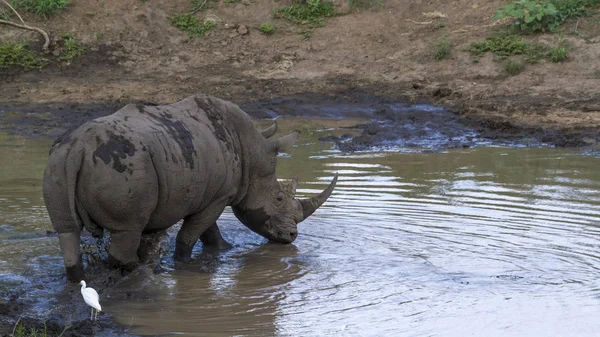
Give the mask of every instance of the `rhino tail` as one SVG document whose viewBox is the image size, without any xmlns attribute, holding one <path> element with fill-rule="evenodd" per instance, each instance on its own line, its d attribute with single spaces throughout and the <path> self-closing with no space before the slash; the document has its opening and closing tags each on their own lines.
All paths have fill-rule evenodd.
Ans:
<svg viewBox="0 0 600 337">
<path fill-rule="evenodd" d="M 67 277 L 71 282 L 79 282 L 85 278 L 82 260 L 80 254 L 80 233 L 84 223 L 79 214 L 84 214 L 88 218 L 87 213 L 81 209 L 76 197 L 76 192 L 77 180 L 84 157 L 84 153 L 83 149 L 73 145 L 65 158 L 64 174 L 63 178 L 66 189 L 66 195 L 62 193 L 53 197 L 62 198 L 67 198 L 69 219 L 63 219 L 58 225 L 59 242 L 65 266 Z M 68 211 L 63 208 L 63 212 Z"/>
</svg>

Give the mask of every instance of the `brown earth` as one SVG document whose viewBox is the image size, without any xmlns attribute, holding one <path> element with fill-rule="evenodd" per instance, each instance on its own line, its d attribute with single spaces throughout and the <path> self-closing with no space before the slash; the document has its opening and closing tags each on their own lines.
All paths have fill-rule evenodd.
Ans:
<svg viewBox="0 0 600 337">
<path fill-rule="evenodd" d="M 211 18 L 219 23 L 206 37 L 191 39 L 170 24 L 169 16 L 190 10 L 191 0 L 157 1 L 124 0 L 120 1 L 88 0 L 73 0 L 66 11 L 46 19 L 24 15 L 29 24 L 43 28 L 56 40 L 61 33 L 71 33 L 88 46 L 86 54 L 70 63 L 55 63 L 42 72 L 35 71 L 0 74 L 0 102 L 19 104 L 43 104 L 51 102 L 110 102 L 114 103 L 139 102 L 168 103 L 196 93 L 210 94 L 239 103 L 309 92 L 343 96 L 347 93 L 359 91 L 382 96 L 452 106 L 455 112 L 475 124 L 483 124 L 501 131 L 515 127 L 582 133 L 596 138 L 600 124 L 600 61 L 600 29 L 598 19 L 590 17 L 567 23 L 561 36 L 569 46 L 569 61 L 558 64 L 545 61 L 527 65 L 524 72 L 512 77 L 504 75 L 502 62 L 489 53 L 476 64 L 467 50 L 471 42 L 484 39 L 507 25 L 491 19 L 496 9 L 507 3 L 503 0 L 455 1 L 415 1 L 383 0 L 382 5 L 327 19 L 324 27 L 314 29 L 308 40 L 300 33 L 307 28 L 271 17 L 274 10 L 289 3 L 273 1 L 254 1 L 230 4 L 219 1 L 216 8 L 195 14 L 200 19 Z M 37 34 L 0 25 L 0 40 L 40 40 Z M 451 57 L 441 61 L 434 61 L 434 43 L 446 38 L 453 44 Z M 553 45 L 557 44 L 561 34 L 544 34 L 526 37 Z M 260 23 L 272 21 L 278 28 L 273 36 L 265 36 L 258 29 Z M 336 0 L 340 11 L 347 11 L 347 3 Z M 439 11 L 445 18 L 431 18 L 426 14 Z M 575 29 L 579 35 L 566 34 Z"/>
</svg>

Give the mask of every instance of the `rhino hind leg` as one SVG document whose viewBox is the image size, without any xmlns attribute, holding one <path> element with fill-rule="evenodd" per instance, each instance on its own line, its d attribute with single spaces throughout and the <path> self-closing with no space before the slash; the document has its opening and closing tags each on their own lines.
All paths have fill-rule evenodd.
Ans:
<svg viewBox="0 0 600 337">
<path fill-rule="evenodd" d="M 62 252 L 67 278 L 71 282 L 78 282 L 85 279 L 84 271 L 80 253 L 80 232 L 76 231 L 72 232 L 67 232 L 59 233 L 59 244 Z"/>
<path fill-rule="evenodd" d="M 205 249 L 214 250 L 227 250 L 232 248 L 231 244 L 228 243 L 222 236 L 218 227 L 216 223 L 215 223 L 200 235 L 200 239 Z"/>
<path fill-rule="evenodd" d="M 141 231 L 115 231 L 110 233 L 111 241 L 109 251 L 109 261 L 111 265 L 120 267 L 126 270 L 133 270 L 139 264 L 139 258 L 137 252 L 140 244 L 141 236 Z"/>
</svg>

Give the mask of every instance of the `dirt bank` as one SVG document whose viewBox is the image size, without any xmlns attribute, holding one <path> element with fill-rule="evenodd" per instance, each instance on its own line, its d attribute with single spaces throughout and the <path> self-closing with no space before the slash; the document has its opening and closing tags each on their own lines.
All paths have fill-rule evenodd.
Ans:
<svg viewBox="0 0 600 337">
<path fill-rule="evenodd" d="M 217 26 L 205 37 L 191 39 L 170 24 L 169 16 L 189 10 L 190 0 L 175 0 L 166 4 L 155 1 L 142 2 L 134 0 L 114 2 L 74 0 L 67 10 L 46 20 L 26 15 L 25 20 L 49 31 L 51 36 L 69 32 L 87 45 L 86 54 L 70 63 L 58 62 L 41 71 L 3 73 L 1 81 L 0 102 L 19 104 L 62 102 L 88 103 L 109 102 L 119 105 L 134 101 L 168 103 L 196 93 L 210 94 L 239 103 L 244 103 L 307 92 L 329 93 L 343 96 L 349 92 L 360 91 L 375 95 L 414 102 L 425 101 L 449 107 L 473 126 L 496 129 L 499 133 L 523 129 L 533 133 L 566 135 L 567 139 L 558 145 L 580 145 L 585 137 L 596 138 L 600 124 L 600 97 L 596 94 L 600 83 L 600 29 L 598 20 L 587 18 L 567 23 L 563 32 L 576 31 L 578 34 L 545 34 L 525 37 L 553 45 L 562 37 L 569 49 L 569 59 L 561 65 L 545 61 L 529 65 L 517 76 L 505 76 L 501 61 L 489 53 L 475 63 L 467 50 L 470 43 L 490 36 L 503 26 L 490 19 L 495 10 L 505 4 L 503 0 L 483 1 L 382 1 L 383 6 L 327 19 L 324 27 L 313 29 L 309 40 L 302 33 L 307 29 L 272 17 L 272 11 L 286 4 L 277 1 L 233 3 L 216 2 L 216 7 L 195 14 L 199 19 L 210 18 L 216 20 Z M 0 31 L 0 40 L 38 40 L 38 35 L 3 26 Z M 439 61 L 433 60 L 434 44 L 443 38 L 453 44 L 450 58 Z M 275 35 L 265 36 L 258 29 L 260 23 L 273 21 L 277 28 Z M 424 15 L 436 11 L 446 17 L 432 18 Z M 347 3 L 337 1 L 340 10 L 347 10 Z"/>
</svg>

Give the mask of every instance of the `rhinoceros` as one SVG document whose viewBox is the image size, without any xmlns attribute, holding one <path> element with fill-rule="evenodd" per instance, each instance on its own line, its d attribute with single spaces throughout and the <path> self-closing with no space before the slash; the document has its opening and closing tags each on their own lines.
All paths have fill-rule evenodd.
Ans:
<svg viewBox="0 0 600 337">
<path fill-rule="evenodd" d="M 297 131 L 283 137 L 272 139 L 277 127 L 277 123 L 262 132 L 256 129 L 248 115 L 235 104 L 211 96 L 197 95 L 169 105 L 155 106 L 129 104 L 111 115 L 89 121 L 73 131 L 58 138 L 52 146 L 43 181 L 43 196 L 53 227 L 57 231 L 68 280 L 78 282 L 85 277 L 80 255 L 80 234 L 83 228 L 97 237 L 102 236 L 105 228 L 110 232 L 109 262 L 128 270 L 140 263 L 137 253 L 142 233 L 165 230 L 179 221 L 184 220 L 176 238 L 175 257 L 177 261 L 189 261 L 194 245 L 200 239 L 207 246 L 224 247 L 229 244 L 222 238 L 216 223 L 226 206 L 231 206 L 236 217 L 248 228 L 272 241 L 287 244 L 293 242 L 297 236 L 297 224 L 309 216 L 329 198 L 336 184 L 337 174 L 327 188 L 318 195 L 307 199 L 295 199 L 297 178 L 287 183 L 279 182 L 276 177 L 277 153 L 292 146 L 299 136 Z"/>
</svg>

